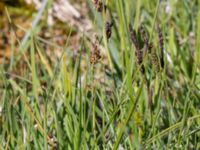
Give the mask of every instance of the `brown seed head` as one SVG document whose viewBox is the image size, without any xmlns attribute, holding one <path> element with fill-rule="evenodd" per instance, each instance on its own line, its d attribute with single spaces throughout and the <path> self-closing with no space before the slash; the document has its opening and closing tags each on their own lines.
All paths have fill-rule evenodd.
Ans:
<svg viewBox="0 0 200 150">
<path fill-rule="evenodd" d="M 129 27 L 131 38 L 132 41 L 135 46 L 136 50 L 136 52 L 140 50 L 140 46 L 136 35 L 136 31 L 134 30 L 133 29 L 131 25 L 129 25 Z"/>
<path fill-rule="evenodd" d="M 159 42 L 160 50 L 160 64 L 163 69 L 164 67 L 164 44 L 163 37 L 160 25 L 158 23 L 157 27 L 158 33 Z"/>
<path fill-rule="evenodd" d="M 143 58 L 143 53 L 140 47 L 140 46 L 139 42 L 137 38 L 136 31 L 134 30 L 133 29 L 131 25 L 129 25 L 129 27 L 131 38 L 132 41 L 135 46 L 136 51 L 135 52 L 136 58 L 137 56 L 137 61 L 138 65 L 141 65 L 141 66 L 140 70 L 143 75 L 145 74 L 145 68 L 143 64 L 142 65 Z"/>
<path fill-rule="evenodd" d="M 105 10 L 106 8 L 106 7 L 101 0 L 92 0 L 93 3 L 98 12 L 102 12 L 104 8 Z"/>
<path fill-rule="evenodd" d="M 99 42 L 97 35 L 95 38 L 95 42 L 93 43 L 92 44 L 92 52 L 90 58 L 90 63 L 92 64 L 96 64 L 101 58 L 100 50 L 99 45 L 98 41 Z"/>
<path fill-rule="evenodd" d="M 140 29 L 141 34 L 145 44 L 148 45 L 148 41 L 149 42 L 147 34 L 143 25 L 141 25 L 139 29 Z"/>
<path fill-rule="evenodd" d="M 106 36 L 108 40 L 110 38 L 112 34 L 112 30 L 113 22 L 106 22 Z"/>
<path fill-rule="evenodd" d="M 152 43 L 149 42 L 149 40 L 147 32 L 146 32 L 144 27 L 142 24 L 139 29 L 142 37 L 144 41 L 144 43 L 146 47 L 146 52 L 148 50 L 149 53 L 151 53 Z"/>
</svg>

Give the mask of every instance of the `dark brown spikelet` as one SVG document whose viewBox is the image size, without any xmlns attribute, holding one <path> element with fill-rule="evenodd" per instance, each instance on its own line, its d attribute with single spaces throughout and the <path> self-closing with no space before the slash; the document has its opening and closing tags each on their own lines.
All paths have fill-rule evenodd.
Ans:
<svg viewBox="0 0 200 150">
<path fill-rule="evenodd" d="M 145 68 L 143 64 L 142 64 L 143 58 L 143 54 L 141 49 L 140 46 L 139 42 L 136 35 L 136 31 L 134 30 L 133 29 L 131 25 L 129 25 L 129 27 L 131 38 L 132 41 L 135 46 L 136 51 L 135 52 L 136 58 L 137 56 L 137 61 L 138 65 L 141 65 L 141 66 L 140 70 L 143 75 L 145 74 Z"/>
<path fill-rule="evenodd" d="M 138 40 L 136 36 L 136 31 L 134 30 L 133 29 L 131 25 L 129 25 L 129 27 L 131 38 L 132 41 L 135 46 L 136 50 L 136 54 L 139 49 L 140 51 L 140 46 Z"/>
<path fill-rule="evenodd" d="M 97 36 L 95 36 L 95 41 L 96 42 L 92 43 L 92 52 L 90 58 L 90 63 L 92 64 L 96 64 L 101 58 L 100 50 L 99 45 L 98 41 L 99 43 L 99 41 Z"/>
<path fill-rule="evenodd" d="M 108 40 L 110 38 L 112 34 L 112 30 L 113 22 L 106 22 L 106 36 Z"/>
<path fill-rule="evenodd" d="M 148 37 L 144 27 L 142 24 L 139 29 L 140 29 L 140 32 L 144 41 L 144 42 L 147 46 L 149 43 Z"/>
<path fill-rule="evenodd" d="M 142 37 L 144 41 L 144 43 L 146 47 L 146 52 L 148 50 L 149 53 L 151 53 L 152 45 L 153 44 L 149 42 L 148 34 L 147 33 L 143 25 L 141 25 L 139 29 Z"/>
<path fill-rule="evenodd" d="M 106 8 L 106 7 L 101 0 L 92 0 L 93 3 L 98 12 L 102 12 L 104 8 L 105 10 Z"/>
<path fill-rule="evenodd" d="M 160 50 L 160 63 L 162 68 L 164 68 L 164 45 L 163 36 L 160 25 L 158 23 L 157 27 L 158 33 L 159 42 Z"/>
</svg>

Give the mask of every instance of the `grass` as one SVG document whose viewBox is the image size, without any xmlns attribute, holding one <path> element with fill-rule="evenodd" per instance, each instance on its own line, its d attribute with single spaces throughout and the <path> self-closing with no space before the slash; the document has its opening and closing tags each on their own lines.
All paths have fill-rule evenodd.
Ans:
<svg viewBox="0 0 200 150">
<path fill-rule="evenodd" d="M 26 41 L 18 41 L 19 53 L 12 57 L 9 65 L 0 65 L 0 139 L 1 143 L 0 149 L 99 149 L 200 149 L 200 129 L 200 61 L 200 9 L 200 1 L 190 1 L 186 0 L 176 1 L 121 0 L 103 1 L 107 8 L 101 12 L 97 12 L 92 1 L 87 1 L 90 11 L 90 16 L 96 32 L 101 40 L 100 44 L 102 58 L 94 64 L 90 63 L 92 36 L 87 33 L 78 33 L 82 36 L 78 53 L 75 55 L 69 44 L 72 31 L 71 27 L 65 46 L 61 47 L 61 55 L 53 61 L 47 54 L 44 45 L 48 45 L 54 50 L 61 46 L 40 37 L 38 33 L 44 24 L 45 19 L 38 22 L 32 29 L 28 30 Z M 158 73 L 151 60 L 153 54 L 146 54 L 143 58 L 142 64 L 138 64 L 134 45 L 131 40 L 129 29 L 130 23 L 138 35 L 139 43 L 143 48 L 144 43 L 138 29 L 143 23 L 150 40 L 154 46 L 152 50 L 158 59 L 160 54 L 158 34 L 156 26 L 159 22 L 164 38 L 164 66 Z M 113 21 L 112 37 L 107 41 L 105 26 L 106 21 Z M 146 66 L 144 75 L 140 70 L 142 65 Z M 11 45 L 11 49 L 16 49 L 15 45 Z M 9 18 L 11 25 L 13 18 Z M 9 8 L 6 13 L 9 17 Z M 47 11 L 44 6 L 42 11 Z M 37 15 L 37 19 L 42 16 Z M 21 61 L 23 65 L 18 65 Z M 16 70 L 21 73 L 16 74 Z"/>
</svg>

